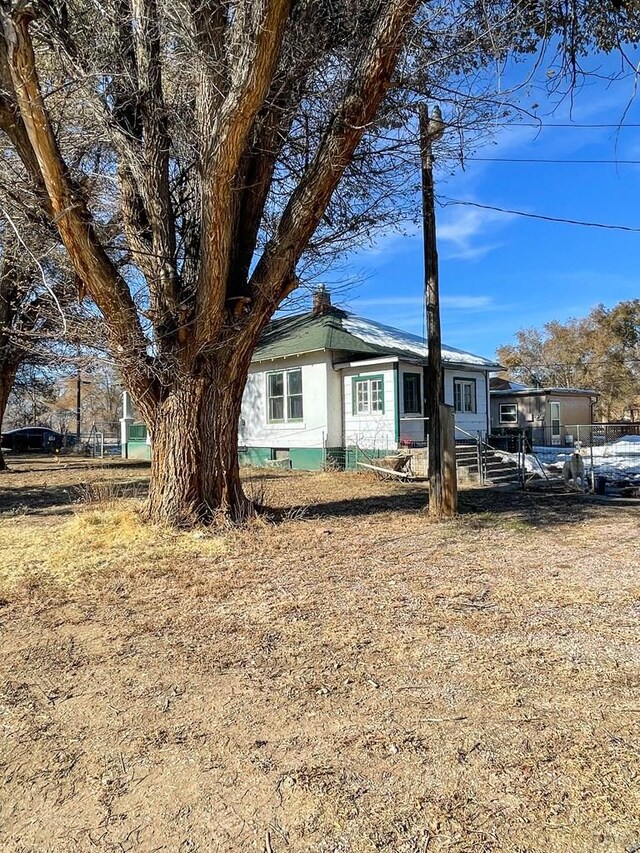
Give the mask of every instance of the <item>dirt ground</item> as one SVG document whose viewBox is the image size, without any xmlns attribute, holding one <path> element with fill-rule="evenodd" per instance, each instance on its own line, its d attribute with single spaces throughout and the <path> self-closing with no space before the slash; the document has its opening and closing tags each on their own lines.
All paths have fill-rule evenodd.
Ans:
<svg viewBox="0 0 640 853">
<path fill-rule="evenodd" d="M 244 530 L 178 533 L 142 526 L 137 513 L 148 475 L 147 466 L 23 459 L 0 477 L 0 850 L 21 852 L 122 851 L 343 851 L 569 853 L 640 851 L 640 557 L 637 507 L 594 504 L 581 498 L 466 490 L 457 520 L 434 526 L 423 516 L 424 486 L 383 483 L 363 474 L 249 473 L 247 490 L 285 512 L 278 522 L 259 520 Z"/>
</svg>

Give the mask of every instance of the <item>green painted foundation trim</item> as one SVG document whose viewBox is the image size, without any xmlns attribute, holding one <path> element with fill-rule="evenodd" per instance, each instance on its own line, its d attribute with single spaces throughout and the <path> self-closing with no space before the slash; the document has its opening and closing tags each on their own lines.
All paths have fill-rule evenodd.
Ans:
<svg viewBox="0 0 640 853">
<path fill-rule="evenodd" d="M 133 459 L 151 460 L 151 446 L 143 440 L 129 440 L 127 443 L 127 458 Z"/>
<path fill-rule="evenodd" d="M 324 465 L 324 452 L 322 448 L 290 448 L 289 455 L 291 462 L 291 467 L 295 469 L 313 471 L 322 470 Z"/>
<path fill-rule="evenodd" d="M 247 448 L 239 452 L 239 464 L 242 466 L 246 466 L 261 467 L 266 466 L 267 461 L 272 458 L 271 449 L 269 448 Z"/>
<path fill-rule="evenodd" d="M 333 447 L 324 449 L 320 448 L 289 448 L 289 455 L 291 468 L 296 470 L 319 471 L 328 467 L 338 470 L 360 470 L 358 462 L 372 462 L 393 453 L 393 449 L 375 449 L 363 451 L 354 447 Z M 266 447 L 245 448 L 239 452 L 240 466 L 267 467 L 274 456 L 271 448 Z"/>
<path fill-rule="evenodd" d="M 299 470 L 322 470 L 324 466 L 325 456 L 322 448 L 289 448 L 288 452 L 291 468 Z M 246 447 L 239 451 L 239 461 L 241 466 L 265 467 L 276 457 L 271 447 Z"/>
</svg>

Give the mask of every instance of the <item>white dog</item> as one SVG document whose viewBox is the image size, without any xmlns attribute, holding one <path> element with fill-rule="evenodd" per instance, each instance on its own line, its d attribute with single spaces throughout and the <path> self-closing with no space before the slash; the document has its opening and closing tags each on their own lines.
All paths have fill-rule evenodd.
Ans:
<svg viewBox="0 0 640 853">
<path fill-rule="evenodd" d="M 578 450 L 572 454 L 571 458 L 564 463 L 562 474 L 564 480 L 567 484 L 581 491 L 585 491 L 587 484 L 585 473 L 585 469 L 584 462 Z"/>
</svg>

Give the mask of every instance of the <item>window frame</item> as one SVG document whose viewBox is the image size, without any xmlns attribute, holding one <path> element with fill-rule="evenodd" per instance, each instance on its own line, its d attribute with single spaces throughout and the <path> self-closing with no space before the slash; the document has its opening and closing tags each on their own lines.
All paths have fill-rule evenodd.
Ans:
<svg viewBox="0 0 640 853">
<path fill-rule="evenodd" d="M 478 379 L 460 376 L 453 378 L 453 398 L 454 412 L 457 414 L 478 414 L 477 385 L 477 380 Z M 462 391 L 461 402 L 463 408 L 458 409 L 456 403 L 456 386 L 458 383 L 463 384 L 467 384 L 472 387 L 472 409 L 468 410 L 464 408 L 464 391 Z"/>
<path fill-rule="evenodd" d="M 403 414 L 406 415 L 416 415 L 421 416 L 423 413 L 422 386 L 422 376 L 420 372 L 402 371 L 402 392 Z M 416 395 L 416 401 L 417 409 L 409 410 L 407 408 L 406 395 L 406 387 L 405 383 L 408 378 L 416 382 L 417 382 Z"/>
<path fill-rule="evenodd" d="M 274 425 L 292 423 L 304 423 L 304 400 L 302 367 L 269 371 L 265 373 L 266 407 L 266 420 L 267 424 Z M 282 395 L 270 395 L 270 389 L 271 377 L 282 375 Z M 302 409 L 302 413 L 300 417 L 290 417 L 290 397 L 300 398 Z M 282 399 L 282 406 L 283 418 L 271 418 L 271 399 Z M 289 375 L 296 372 L 300 374 L 300 392 L 292 395 L 289 391 L 290 382 Z"/>
<path fill-rule="evenodd" d="M 365 375 L 352 376 L 352 413 L 354 417 L 371 416 L 385 415 L 385 401 L 384 374 Z M 358 411 L 358 406 L 357 389 L 358 383 L 367 383 L 367 410 Z M 380 382 L 380 409 L 372 409 L 372 382 Z"/>
<path fill-rule="evenodd" d="M 518 425 L 518 408 L 517 403 L 508 403 L 504 404 L 500 403 L 499 406 L 499 420 L 500 424 L 513 425 Z M 503 416 L 503 408 L 509 408 L 513 409 L 514 420 L 505 419 L 505 420 Z"/>
</svg>

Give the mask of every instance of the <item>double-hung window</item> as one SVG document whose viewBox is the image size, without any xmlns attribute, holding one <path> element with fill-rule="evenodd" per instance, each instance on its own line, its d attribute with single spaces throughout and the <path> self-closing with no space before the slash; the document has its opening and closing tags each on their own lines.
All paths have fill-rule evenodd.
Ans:
<svg viewBox="0 0 640 853">
<path fill-rule="evenodd" d="M 422 413 L 421 396 L 420 392 L 421 388 L 420 373 L 405 373 L 403 375 L 403 402 L 404 414 L 416 414 L 418 415 Z"/>
<path fill-rule="evenodd" d="M 291 370 L 274 372 L 267 374 L 267 419 L 269 423 L 279 423 L 293 421 L 302 421 L 303 415 L 302 372 L 300 368 Z"/>
<path fill-rule="evenodd" d="M 354 377 L 353 382 L 353 414 L 356 415 L 384 413 L 384 380 L 382 376 L 374 376 L 370 377 Z"/>
<path fill-rule="evenodd" d="M 454 406 L 455 412 L 462 413 L 475 413 L 477 409 L 476 404 L 476 381 L 472 379 L 466 379 L 456 378 L 454 381 Z"/>
<path fill-rule="evenodd" d="M 517 404 L 500 404 L 500 424 L 515 424 L 518 422 L 517 409 Z"/>
</svg>

